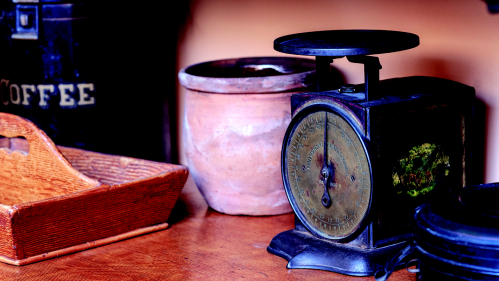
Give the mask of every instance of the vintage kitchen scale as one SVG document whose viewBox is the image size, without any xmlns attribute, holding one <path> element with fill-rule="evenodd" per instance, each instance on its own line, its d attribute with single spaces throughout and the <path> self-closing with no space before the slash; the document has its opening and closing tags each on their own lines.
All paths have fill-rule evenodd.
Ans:
<svg viewBox="0 0 499 281">
<path fill-rule="evenodd" d="M 369 55 L 393 52 L 410 49 L 419 45 L 419 36 L 410 33 L 376 30 L 336 30 L 304 33 L 280 37 L 273 42 L 277 51 L 299 55 L 316 56 L 318 91 L 293 95 L 291 99 L 292 119 L 283 141 L 281 166 L 285 190 L 295 214 L 295 228 L 277 235 L 270 243 L 267 251 L 289 260 L 287 268 L 305 268 L 326 270 L 349 275 L 363 276 L 372 275 L 381 270 L 387 262 L 404 247 L 404 241 L 411 237 L 410 221 L 413 210 L 423 203 L 471 183 L 471 143 L 473 115 L 474 88 L 452 81 L 430 77 L 407 77 L 379 81 L 380 59 Z M 364 64 L 365 83 L 360 85 L 345 85 L 336 90 L 330 79 L 330 62 L 345 56 L 350 62 Z"/>
</svg>

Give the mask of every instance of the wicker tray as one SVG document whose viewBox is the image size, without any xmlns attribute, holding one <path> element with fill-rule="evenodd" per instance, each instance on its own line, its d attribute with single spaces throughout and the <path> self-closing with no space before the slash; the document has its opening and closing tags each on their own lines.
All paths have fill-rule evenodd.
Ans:
<svg viewBox="0 0 499 281">
<path fill-rule="evenodd" d="M 166 222 L 188 176 L 188 169 L 182 166 L 91 152 L 83 150 L 57 146 L 39 129 L 31 122 L 15 115 L 0 113 L 0 135 L 7 137 L 0 139 L 0 261 L 15 265 L 23 265 L 110 243 L 146 233 L 163 229 L 169 226 Z"/>
</svg>

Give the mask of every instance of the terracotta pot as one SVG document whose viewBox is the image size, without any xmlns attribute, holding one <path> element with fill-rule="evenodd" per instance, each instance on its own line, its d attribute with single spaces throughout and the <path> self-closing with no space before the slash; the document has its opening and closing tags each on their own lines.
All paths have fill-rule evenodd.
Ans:
<svg viewBox="0 0 499 281">
<path fill-rule="evenodd" d="M 283 138 L 291 118 L 290 109 L 290 96 L 298 91 L 306 91 L 313 79 L 315 64 L 313 60 L 278 57 L 266 58 L 247 58 L 207 62 L 191 66 L 181 70 L 179 74 L 180 83 L 187 89 L 183 124 L 184 144 L 189 169 L 197 186 L 210 207 L 222 213 L 250 215 L 273 215 L 292 212 L 283 187 L 280 165 L 280 157 Z"/>
</svg>

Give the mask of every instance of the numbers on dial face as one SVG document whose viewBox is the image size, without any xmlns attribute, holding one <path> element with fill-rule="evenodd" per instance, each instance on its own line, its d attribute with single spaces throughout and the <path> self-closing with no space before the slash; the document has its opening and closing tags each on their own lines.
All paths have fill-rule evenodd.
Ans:
<svg viewBox="0 0 499 281">
<path fill-rule="evenodd" d="M 352 126 L 341 117 L 331 112 L 320 111 L 309 114 L 296 123 L 289 137 L 285 152 L 286 187 L 292 201 L 295 212 L 300 213 L 305 225 L 319 235 L 326 238 L 339 239 L 347 237 L 358 229 L 367 213 L 371 194 L 371 175 L 369 165 L 363 145 Z M 331 200 L 329 204 L 323 203 L 325 191 Z M 327 125 L 324 123 L 327 116 Z"/>
</svg>

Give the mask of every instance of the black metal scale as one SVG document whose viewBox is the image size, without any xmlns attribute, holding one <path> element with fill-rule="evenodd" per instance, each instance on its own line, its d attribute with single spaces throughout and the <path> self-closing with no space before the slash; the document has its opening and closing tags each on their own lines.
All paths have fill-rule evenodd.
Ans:
<svg viewBox="0 0 499 281">
<path fill-rule="evenodd" d="M 410 33 L 378 30 L 336 30 L 304 33 L 280 37 L 273 42 L 275 50 L 286 53 L 316 57 L 317 77 L 317 91 L 293 95 L 291 99 L 292 119 L 284 138 L 281 164 L 285 190 L 295 214 L 295 228 L 277 235 L 270 243 L 268 251 L 289 261 L 287 268 L 300 268 L 319 269 L 357 276 L 368 276 L 382 270 L 386 263 L 404 248 L 404 242 L 411 237 L 410 219 L 414 209 L 429 200 L 471 183 L 472 133 L 474 89 L 458 82 L 432 77 L 407 77 L 379 81 L 380 62 L 378 58 L 369 55 L 407 50 L 419 46 L 419 36 Z M 329 66 L 334 60 L 345 56 L 350 62 L 364 64 L 365 83 L 360 85 L 333 85 Z"/>
</svg>

